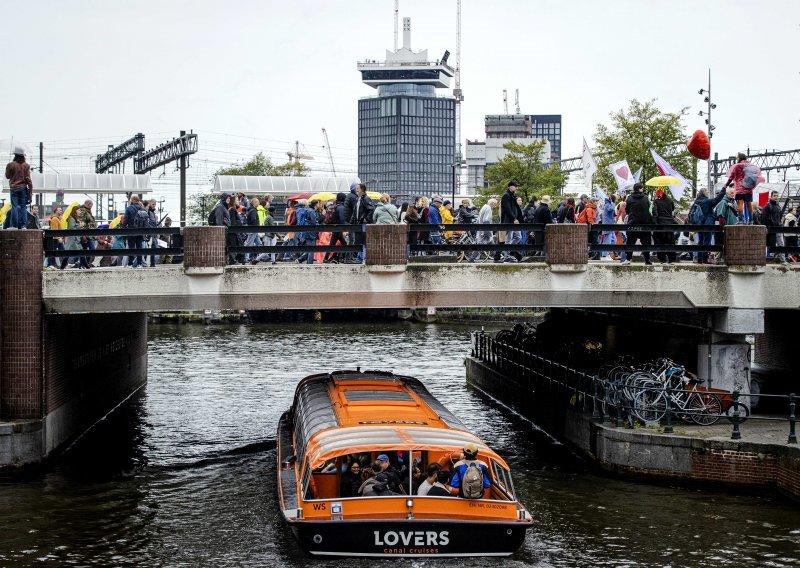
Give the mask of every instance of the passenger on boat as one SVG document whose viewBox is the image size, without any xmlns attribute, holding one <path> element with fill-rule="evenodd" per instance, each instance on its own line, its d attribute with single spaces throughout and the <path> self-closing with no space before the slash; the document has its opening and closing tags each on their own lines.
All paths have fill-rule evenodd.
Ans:
<svg viewBox="0 0 800 568">
<path fill-rule="evenodd" d="M 426 478 L 422 482 L 417 490 L 417 495 L 423 496 L 428 494 L 429 490 L 433 487 L 437 480 L 437 474 L 442 468 L 437 462 L 429 464 L 426 472 L 427 474 Z M 448 481 L 449 479 L 449 473 L 448 475 Z"/>
<path fill-rule="evenodd" d="M 340 489 L 340 497 L 357 497 L 359 489 L 362 483 L 360 466 L 357 461 L 351 462 L 348 470 L 341 476 Z"/>
<path fill-rule="evenodd" d="M 386 475 L 388 480 L 387 482 L 390 490 L 396 493 L 401 493 L 402 478 L 400 474 L 394 466 L 390 462 L 389 458 L 386 454 L 382 454 L 377 457 L 377 462 L 379 462 L 380 467 L 380 471 Z"/>
<path fill-rule="evenodd" d="M 451 497 L 453 495 L 446 485 L 449 480 L 449 473 L 445 470 L 438 470 L 436 473 L 436 480 L 428 491 L 426 496 L 435 497 L 433 496 Z"/>
<path fill-rule="evenodd" d="M 463 448 L 463 459 L 455 464 L 450 486 L 457 491 L 460 497 L 464 497 L 462 485 L 462 481 L 467 470 L 472 464 L 481 469 L 483 476 L 483 484 L 484 492 L 491 487 L 491 483 L 489 471 L 487 466 L 484 462 L 477 459 L 478 453 L 478 449 L 477 445 L 471 442 L 467 442 Z"/>
<path fill-rule="evenodd" d="M 389 484 L 389 477 L 384 473 L 379 473 L 368 479 L 363 483 L 359 490 L 360 494 L 365 497 L 377 496 L 398 495 L 398 493 L 391 491 Z"/>
</svg>

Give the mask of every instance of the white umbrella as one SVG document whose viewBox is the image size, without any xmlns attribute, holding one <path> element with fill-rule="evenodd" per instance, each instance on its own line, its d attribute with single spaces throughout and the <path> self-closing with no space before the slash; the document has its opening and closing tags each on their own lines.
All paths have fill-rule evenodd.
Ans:
<svg viewBox="0 0 800 568">
<path fill-rule="evenodd" d="M 31 157 L 32 153 L 31 147 L 23 141 L 13 138 L 7 139 L 0 139 L 0 155 L 11 157 L 15 154 L 22 154 L 29 158 Z"/>
</svg>

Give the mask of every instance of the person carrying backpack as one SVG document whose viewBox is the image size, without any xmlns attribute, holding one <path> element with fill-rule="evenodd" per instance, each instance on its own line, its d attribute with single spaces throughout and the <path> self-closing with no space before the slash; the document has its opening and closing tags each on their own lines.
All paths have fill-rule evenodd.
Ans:
<svg viewBox="0 0 800 568">
<path fill-rule="evenodd" d="M 753 190 L 759 184 L 760 169 L 756 166 L 748 161 L 746 155 L 741 152 L 737 154 L 737 163 L 730 169 L 728 179 L 726 180 L 725 187 L 733 186 L 735 191 L 735 198 L 742 224 L 752 224 L 753 194 Z"/>
<path fill-rule="evenodd" d="M 721 200 L 724 191 L 714 198 L 709 198 L 704 189 L 698 191 L 697 196 L 690 209 L 689 216 L 689 223 L 693 225 L 706 225 L 711 226 L 715 225 L 714 209 Z M 702 231 L 697 234 L 697 241 L 698 245 L 712 245 L 714 236 L 713 233 Z M 698 252 L 696 256 L 696 262 L 703 264 L 709 263 L 709 252 Z"/>
<path fill-rule="evenodd" d="M 482 499 L 485 491 L 491 487 L 491 481 L 487 465 L 482 461 L 478 460 L 478 449 L 477 445 L 471 442 L 466 442 L 462 448 L 463 458 L 454 465 L 452 477 L 450 481 L 450 486 L 454 489 L 458 490 L 458 496 L 467 499 Z"/>
</svg>

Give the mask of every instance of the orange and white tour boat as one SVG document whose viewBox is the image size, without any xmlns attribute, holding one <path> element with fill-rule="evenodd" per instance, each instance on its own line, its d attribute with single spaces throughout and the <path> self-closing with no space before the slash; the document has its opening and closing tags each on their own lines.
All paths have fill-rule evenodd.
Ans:
<svg viewBox="0 0 800 568">
<path fill-rule="evenodd" d="M 467 430 L 460 420 L 433 397 L 418 379 L 380 371 L 340 371 L 306 377 L 297 386 L 292 407 L 279 419 L 277 495 L 283 516 L 308 554 L 320 556 L 415 557 L 505 556 L 514 553 L 521 545 L 533 519 L 516 496 L 508 465 L 479 438 Z M 439 463 L 444 470 L 452 469 L 465 445 L 478 449 L 478 458 L 487 468 L 490 485 L 477 500 L 451 495 L 445 496 L 417 495 L 414 489 L 420 479 L 415 469 L 424 473 L 430 463 Z M 361 480 L 346 471 L 355 464 L 366 470 L 379 456 L 388 461 L 403 482 L 398 491 L 364 497 L 345 490 Z M 343 482 L 346 475 L 351 477 L 349 485 Z"/>
</svg>

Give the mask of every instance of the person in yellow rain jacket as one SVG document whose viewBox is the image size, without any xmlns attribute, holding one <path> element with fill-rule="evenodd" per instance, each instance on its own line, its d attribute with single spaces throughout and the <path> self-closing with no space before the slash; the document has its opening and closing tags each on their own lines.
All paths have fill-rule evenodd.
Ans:
<svg viewBox="0 0 800 568">
<path fill-rule="evenodd" d="M 443 205 L 440 209 L 440 213 L 442 218 L 442 224 L 453 224 L 454 221 L 452 204 L 450 200 L 444 200 Z M 450 239 L 453 235 L 453 231 L 446 231 L 444 234 L 445 239 Z"/>
</svg>

